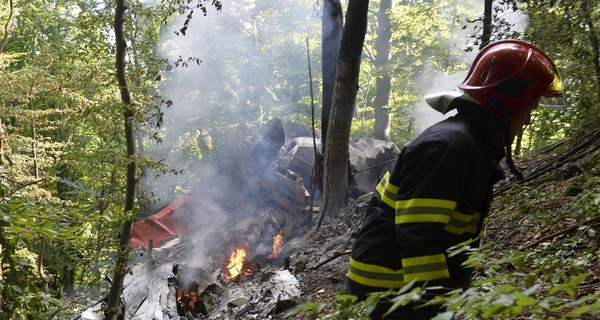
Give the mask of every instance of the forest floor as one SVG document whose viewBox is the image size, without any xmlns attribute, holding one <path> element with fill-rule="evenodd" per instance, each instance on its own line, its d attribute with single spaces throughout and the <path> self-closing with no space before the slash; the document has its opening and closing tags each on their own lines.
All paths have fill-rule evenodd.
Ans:
<svg viewBox="0 0 600 320">
<path fill-rule="evenodd" d="M 497 282 L 475 293 L 475 297 L 493 292 L 495 286 L 505 285 L 528 293 L 536 299 L 537 312 L 522 307 L 517 316 L 504 317 L 472 315 L 487 306 L 476 306 L 467 319 L 539 319 L 539 308 L 543 309 L 543 319 L 558 319 L 582 304 L 586 306 L 597 302 L 600 291 L 600 167 L 600 127 L 595 133 L 572 143 L 565 141 L 532 157 L 515 157 L 515 163 L 524 172 L 525 180 L 518 182 L 506 170 L 508 177 L 496 185 L 493 203 L 483 239 L 479 260 L 481 267 L 477 271 L 474 283 L 480 283 L 493 274 Z M 360 227 L 372 195 L 368 193 L 353 200 L 333 218 L 326 217 L 320 229 L 315 227 L 320 219 L 317 212 L 313 216 L 313 227 L 306 225 L 302 235 L 288 241 L 283 248 L 285 259 L 267 262 L 256 272 L 235 280 L 220 281 L 222 288 L 216 299 L 225 302 L 210 319 L 348 319 L 335 316 L 342 303 L 338 297 L 344 291 L 347 268 L 354 238 Z M 280 300 L 274 293 L 268 276 L 286 268 L 297 280 L 301 294 L 293 299 L 293 304 L 308 309 L 318 304 L 323 309 L 316 315 L 309 315 L 305 312 L 290 313 L 292 304 L 285 302 L 284 310 L 277 310 Z M 227 300 L 230 293 L 235 296 L 239 291 L 247 302 L 235 307 Z M 576 317 L 576 319 L 600 319 L 600 306 L 588 317 Z M 577 303 L 556 309 L 545 305 L 574 301 Z M 518 283 L 520 277 L 533 283 L 529 284 Z M 559 300 L 546 300 L 547 296 L 557 296 Z M 360 315 L 352 319 L 366 319 Z M 223 260 L 214 255 L 213 260 Z M 579 279 L 575 283 L 569 279 Z M 566 287 L 562 284 L 571 281 Z"/>
<path fill-rule="evenodd" d="M 539 272 L 548 272 L 563 278 L 580 274 L 588 274 L 578 285 L 572 299 L 600 291 L 600 258 L 597 251 L 600 246 L 600 152 L 597 133 L 593 142 L 575 151 L 576 144 L 563 143 L 562 148 L 556 148 L 529 158 L 515 157 L 516 165 L 525 172 L 526 181 L 517 183 L 510 177 L 498 184 L 483 241 L 492 253 L 488 259 L 499 258 L 510 253 L 518 252 L 530 259 L 534 259 Z M 353 241 L 352 235 L 358 230 L 370 197 L 368 193 L 354 202 L 340 212 L 340 217 L 309 233 L 296 248 L 296 252 L 290 258 L 292 271 L 298 279 L 303 293 L 299 304 L 320 303 L 327 305 L 320 315 L 328 315 L 337 303 L 335 296 L 344 292 L 345 276 Z M 561 312 L 548 312 L 548 319 L 561 318 Z M 297 314 L 286 319 L 306 319 L 306 314 Z M 538 261 L 547 258 L 547 264 Z M 547 277 L 546 282 L 554 281 Z M 520 319 L 530 319 L 524 316 Z"/>
</svg>

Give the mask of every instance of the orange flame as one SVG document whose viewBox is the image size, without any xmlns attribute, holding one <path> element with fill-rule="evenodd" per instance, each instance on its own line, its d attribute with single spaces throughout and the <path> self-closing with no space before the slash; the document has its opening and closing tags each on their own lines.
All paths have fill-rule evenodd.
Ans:
<svg viewBox="0 0 600 320">
<path fill-rule="evenodd" d="M 274 258 L 278 256 L 280 254 L 282 245 L 283 243 L 283 235 L 281 234 L 279 234 L 275 236 L 273 240 L 274 241 L 273 245 L 273 249 L 272 253 L 267 257 L 269 258 Z"/>
<path fill-rule="evenodd" d="M 238 276 L 242 271 L 246 254 L 246 250 L 242 248 L 237 248 L 234 252 L 232 249 L 232 253 L 227 268 L 229 275 L 224 276 L 228 279 L 232 279 Z"/>
</svg>

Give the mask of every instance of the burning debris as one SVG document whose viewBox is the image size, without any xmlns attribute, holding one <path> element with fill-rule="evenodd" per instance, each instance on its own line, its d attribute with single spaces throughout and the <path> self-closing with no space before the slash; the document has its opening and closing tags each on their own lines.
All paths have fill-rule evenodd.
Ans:
<svg viewBox="0 0 600 320">
<path fill-rule="evenodd" d="M 282 119 L 271 121 L 263 135 L 272 139 L 261 139 L 252 153 L 254 157 L 252 169 L 258 191 L 252 192 L 240 191 L 232 202 L 228 196 L 223 199 L 210 199 L 199 191 L 181 198 L 166 208 L 136 224 L 132 246 L 141 250 L 125 281 L 123 295 L 124 319 L 148 320 L 153 319 L 259 319 L 272 318 L 297 304 L 301 293 L 299 282 L 291 270 L 301 273 L 304 262 L 295 261 L 295 269 L 289 269 L 296 250 L 314 224 L 318 210 L 309 206 L 312 189 L 310 181 L 314 162 L 313 146 L 308 144 L 311 140 L 293 134 L 312 132 Z M 351 158 L 355 172 L 356 187 L 358 191 L 373 187 L 391 164 L 388 160 L 397 155 L 398 149 L 386 142 L 364 140 L 353 144 Z M 209 227 L 211 221 L 202 221 L 220 216 L 227 211 L 230 221 L 217 229 Z M 100 319 L 99 304 L 79 315 L 81 319 Z M 180 237 L 168 243 L 164 242 L 174 237 Z M 231 195 L 227 192 L 216 190 L 220 194 Z M 347 240 L 340 236 L 340 245 Z M 330 250 L 316 247 L 310 250 Z"/>
<path fill-rule="evenodd" d="M 277 234 L 273 239 L 273 248 L 272 252 L 268 257 L 268 258 L 273 259 L 278 257 L 281 252 L 281 250 L 283 243 L 283 236 L 280 232 L 280 234 Z"/>
<path fill-rule="evenodd" d="M 176 292 L 177 292 L 176 298 L 178 315 L 194 316 L 206 315 L 207 311 L 205 307 L 202 299 L 198 291 L 197 285 L 195 283 L 185 287 L 178 287 Z"/>
<path fill-rule="evenodd" d="M 251 274 L 251 270 L 247 269 L 248 268 L 244 269 L 244 265 L 246 254 L 246 250 L 242 248 L 238 248 L 233 250 L 227 266 L 227 271 L 225 277 L 227 279 L 233 279 L 237 277 L 241 273 Z"/>
</svg>

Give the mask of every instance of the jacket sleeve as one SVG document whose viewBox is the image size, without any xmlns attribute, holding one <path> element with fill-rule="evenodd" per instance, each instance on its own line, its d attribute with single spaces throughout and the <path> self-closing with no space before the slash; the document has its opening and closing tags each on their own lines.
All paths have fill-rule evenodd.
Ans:
<svg viewBox="0 0 600 320">
<path fill-rule="evenodd" d="M 457 203 L 463 194 L 471 168 L 473 150 L 468 144 L 458 145 L 440 141 L 428 141 L 406 149 L 394 171 L 382 185 L 380 193 L 388 195 L 388 203 L 395 207 L 395 223 L 397 236 L 401 245 L 401 259 L 405 282 L 415 281 L 420 282 L 426 281 L 432 285 L 450 286 L 451 272 L 446 250 L 457 243 L 450 243 L 449 239 L 457 239 L 451 235 L 462 231 L 474 218 L 475 213 L 467 214 L 456 211 Z M 390 197 L 395 198 L 391 202 Z"/>
</svg>

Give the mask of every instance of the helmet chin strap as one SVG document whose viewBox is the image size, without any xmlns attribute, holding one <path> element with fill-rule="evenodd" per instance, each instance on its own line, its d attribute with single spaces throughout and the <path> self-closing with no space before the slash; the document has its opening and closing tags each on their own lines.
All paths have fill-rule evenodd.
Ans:
<svg viewBox="0 0 600 320">
<path fill-rule="evenodd" d="M 505 135 L 505 140 L 506 158 L 507 164 L 511 173 L 520 181 L 524 179 L 524 175 L 523 174 L 515 165 L 512 156 L 512 150 L 511 146 L 512 140 L 510 137 L 510 129 L 508 129 L 511 126 L 507 126 L 507 128 Z"/>
</svg>

